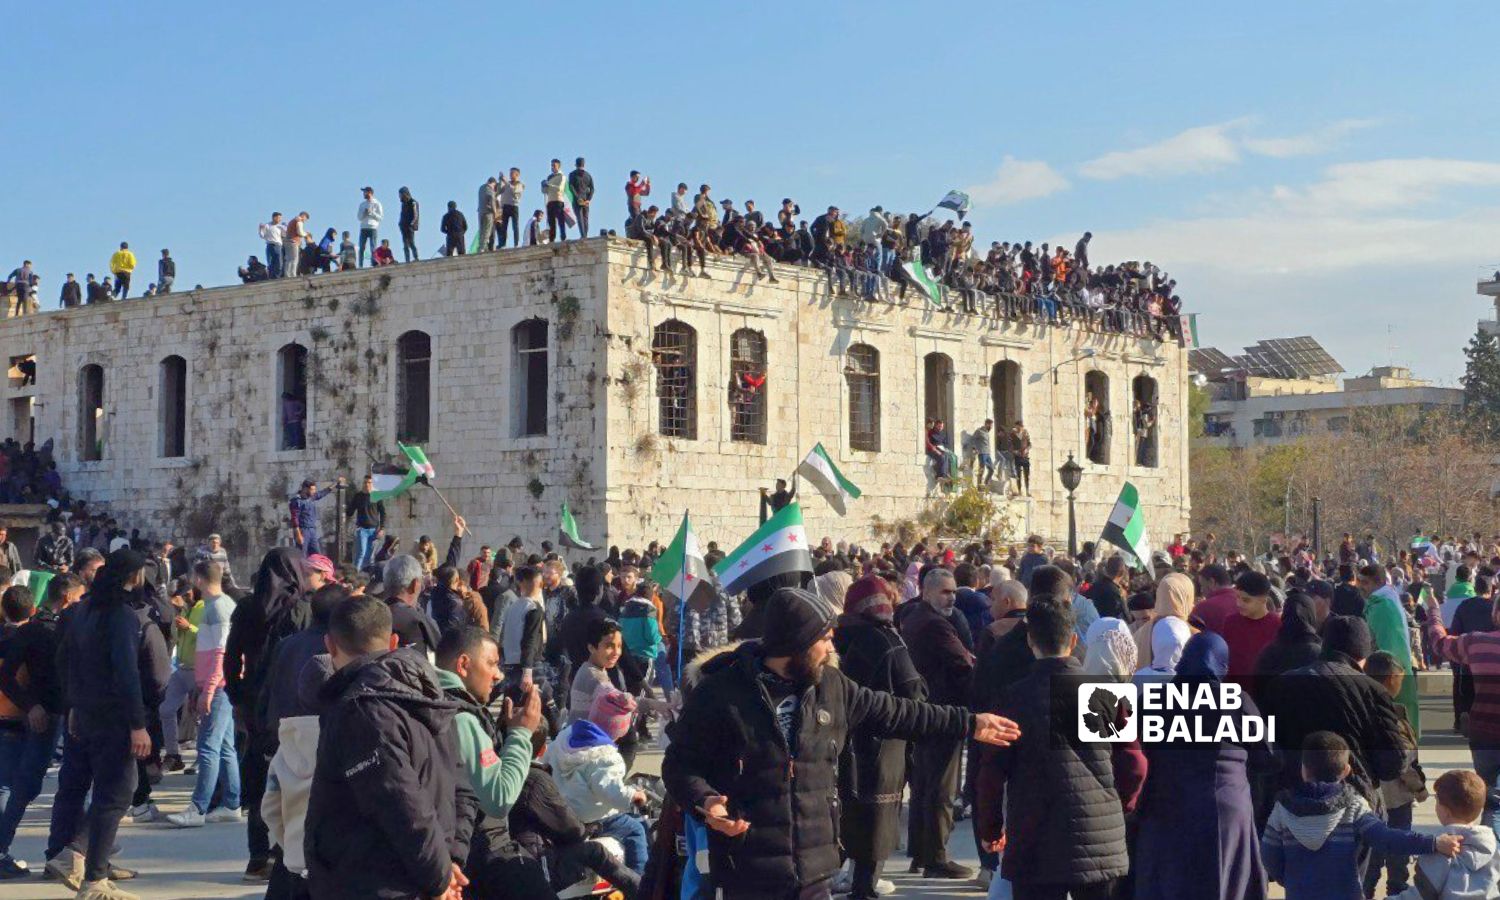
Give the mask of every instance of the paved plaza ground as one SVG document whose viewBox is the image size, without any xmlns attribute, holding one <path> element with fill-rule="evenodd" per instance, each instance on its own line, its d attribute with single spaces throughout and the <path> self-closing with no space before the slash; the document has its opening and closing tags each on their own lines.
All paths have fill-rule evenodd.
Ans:
<svg viewBox="0 0 1500 900">
<path fill-rule="evenodd" d="M 127 886 L 149 900 L 189 900 L 193 898 L 262 898 L 265 887 L 240 884 L 245 861 L 244 825 L 222 824 L 187 830 L 172 830 L 153 825 L 126 824 L 121 827 L 119 864 L 140 870 L 142 876 Z M 1443 672 L 1422 676 L 1423 721 L 1428 725 L 1422 748 L 1422 761 L 1430 781 L 1449 769 L 1470 766 L 1465 740 L 1450 730 L 1449 676 Z M 44 785 L 43 793 L 29 810 L 13 850 L 39 871 L 55 781 L 55 768 Z M 895 898 L 974 898 L 983 896 L 976 888 L 960 885 L 942 886 L 905 874 L 906 858 L 899 852 L 892 858 L 890 879 L 898 886 Z M 0 883 L 0 900 L 62 900 L 73 895 L 56 883 L 35 879 Z M 175 811 L 185 806 L 192 787 L 191 775 L 168 775 L 154 793 L 163 811 Z M 956 828 L 949 845 L 952 857 L 971 866 L 977 864 L 968 821 Z M 1437 826 L 1432 801 L 1417 807 L 1416 820 L 1419 826 Z M 659 764 L 659 753 L 641 754 L 641 768 L 652 772 Z"/>
</svg>

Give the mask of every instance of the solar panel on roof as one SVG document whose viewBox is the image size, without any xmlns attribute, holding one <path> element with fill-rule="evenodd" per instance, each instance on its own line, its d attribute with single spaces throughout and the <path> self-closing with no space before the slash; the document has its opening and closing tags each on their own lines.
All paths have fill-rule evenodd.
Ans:
<svg viewBox="0 0 1500 900">
<path fill-rule="evenodd" d="M 1191 349 L 1189 356 L 1189 363 L 1192 370 L 1201 374 L 1212 377 L 1221 375 L 1227 370 L 1235 370 L 1240 368 L 1229 355 L 1214 347 Z"/>
</svg>

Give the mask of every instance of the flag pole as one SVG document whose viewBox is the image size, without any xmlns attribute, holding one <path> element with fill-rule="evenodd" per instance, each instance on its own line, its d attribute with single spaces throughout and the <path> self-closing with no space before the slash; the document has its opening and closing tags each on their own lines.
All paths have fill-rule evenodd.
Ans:
<svg viewBox="0 0 1500 900">
<path fill-rule="evenodd" d="M 459 515 L 454 507 L 438 489 L 429 482 L 422 482 L 433 490 L 436 495 L 444 504 L 453 516 L 458 517 Z"/>
</svg>

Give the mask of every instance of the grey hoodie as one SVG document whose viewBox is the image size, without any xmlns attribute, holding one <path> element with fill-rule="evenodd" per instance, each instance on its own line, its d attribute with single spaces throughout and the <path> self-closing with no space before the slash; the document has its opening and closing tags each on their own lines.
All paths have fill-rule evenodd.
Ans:
<svg viewBox="0 0 1500 900">
<path fill-rule="evenodd" d="M 1451 861 L 1437 854 L 1419 856 L 1413 882 L 1407 890 L 1396 896 L 1396 900 L 1477 900 L 1500 897 L 1500 857 L 1497 853 L 1496 833 L 1489 827 L 1478 825 L 1451 825 L 1443 828 L 1442 833 L 1462 835 L 1463 841 L 1460 853 Z"/>
</svg>

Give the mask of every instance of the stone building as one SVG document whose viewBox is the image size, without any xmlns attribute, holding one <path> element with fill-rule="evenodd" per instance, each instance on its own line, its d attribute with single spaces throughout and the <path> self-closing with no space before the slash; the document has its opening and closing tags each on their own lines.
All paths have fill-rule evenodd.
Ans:
<svg viewBox="0 0 1500 900">
<path fill-rule="evenodd" d="M 901 520 L 937 498 L 922 453 L 923 416 L 941 416 L 962 436 L 988 418 L 1026 421 L 1034 441 L 1032 496 L 1015 504 L 1015 529 L 1064 537 L 1068 510 L 1055 471 L 1072 451 L 1086 467 L 1077 501 L 1081 540 L 1097 535 L 1125 478 L 1139 485 L 1152 533 L 1165 536 L 1186 526 L 1190 507 L 1185 433 L 1187 354 L 1178 344 L 832 298 L 818 270 L 778 266 L 779 284 L 757 283 L 737 258 L 709 262 L 710 280 L 648 273 L 637 244 L 602 238 L 384 268 L 194 291 L 5 320 L 0 342 L 12 365 L 0 435 L 56 441 L 58 465 L 71 491 L 110 508 L 123 525 L 184 543 L 218 530 L 240 560 L 287 539 L 286 501 L 302 478 L 360 477 L 374 460 L 393 460 L 396 440 L 423 443 L 437 470 L 437 484 L 476 531 L 470 543 L 555 539 L 560 503 L 567 499 L 586 539 L 626 547 L 669 537 L 688 508 L 702 539 L 732 546 L 758 524 L 758 489 L 792 473 L 803 454 L 820 440 L 865 495 L 840 519 L 816 495 L 803 498 L 810 535 L 869 540 L 872 519 Z M 443 545 L 449 531 L 447 510 L 425 487 L 389 504 L 390 529 L 409 545 L 424 532 Z M 1115 426 L 1097 462 L 1083 456 L 1085 391 L 1101 396 Z M 1157 410 L 1150 466 L 1137 457 L 1129 412 L 1137 399 Z M 22 387 L 15 365 L 30 356 L 36 362 L 36 384 Z M 741 390 L 743 372 L 766 381 L 753 394 Z"/>
</svg>

